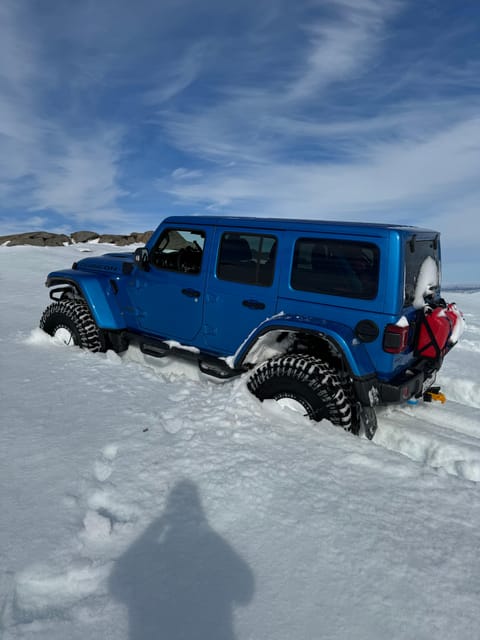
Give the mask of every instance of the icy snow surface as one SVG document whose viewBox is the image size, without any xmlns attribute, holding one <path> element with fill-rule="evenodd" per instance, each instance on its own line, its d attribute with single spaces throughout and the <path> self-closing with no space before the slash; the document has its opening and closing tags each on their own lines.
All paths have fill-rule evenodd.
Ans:
<svg viewBox="0 0 480 640">
<path fill-rule="evenodd" d="M 219 385 L 200 376 L 194 367 L 165 359 L 156 361 L 131 348 L 122 358 L 113 353 L 93 354 L 59 344 L 35 327 L 48 300 L 44 282 L 47 271 L 71 264 L 78 256 L 79 248 L 0 247 L 1 350 L 0 513 L 0 635 L 3 639 L 82 640 L 180 640 L 352 640 L 448 640 L 478 637 L 480 625 L 480 371 L 480 293 L 454 295 L 468 322 L 464 337 L 449 355 L 439 378 L 448 403 L 387 408 L 379 411 L 379 430 L 373 442 L 356 438 L 328 424 L 316 425 L 274 403 L 261 405 L 246 391 L 244 379 Z M 90 244 L 96 255 L 110 248 Z"/>
</svg>

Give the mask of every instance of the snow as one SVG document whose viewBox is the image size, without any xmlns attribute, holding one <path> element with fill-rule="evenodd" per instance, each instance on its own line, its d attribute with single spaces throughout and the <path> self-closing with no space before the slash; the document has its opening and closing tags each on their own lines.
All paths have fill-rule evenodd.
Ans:
<svg viewBox="0 0 480 640">
<path fill-rule="evenodd" d="M 192 353 L 196 354 L 201 353 L 199 349 L 195 347 L 187 345 L 184 345 L 177 341 L 173 340 L 166 340 L 165 342 L 171 349 L 175 349 L 175 348 Z"/>
<path fill-rule="evenodd" d="M 404 315 L 397 321 L 396 326 L 404 328 L 407 327 L 409 327 L 409 323 L 407 318 Z"/>
<path fill-rule="evenodd" d="M 81 248 L 0 247 L 0 373 L 1 430 L 0 435 L 0 634 L 3 640 L 128 639 L 311 640 L 316 638 L 374 640 L 477 638 L 480 621 L 480 497 L 480 293 L 454 293 L 467 322 L 463 338 L 448 355 L 437 381 L 448 398 L 446 405 L 423 403 L 379 409 L 379 430 L 372 442 L 352 436 L 328 424 L 315 425 L 287 407 L 259 402 L 249 394 L 243 378 L 219 385 L 209 381 L 192 365 L 166 358 L 156 360 L 133 348 L 121 357 L 114 353 L 94 354 L 62 345 L 37 329 L 40 315 L 49 301 L 43 282 L 48 271 L 72 264 Z M 110 250 L 103 245 L 89 245 L 95 255 Z"/>
<path fill-rule="evenodd" d="M 422 309 L 426 303 L 426 298 L 435 292 L 439 285 L 439 272 L 437 264 L 431 256 L 427 256 L 423 262 L 420 268 L 416 284 L 413 305 L 415 309 Z"/>
</svg>

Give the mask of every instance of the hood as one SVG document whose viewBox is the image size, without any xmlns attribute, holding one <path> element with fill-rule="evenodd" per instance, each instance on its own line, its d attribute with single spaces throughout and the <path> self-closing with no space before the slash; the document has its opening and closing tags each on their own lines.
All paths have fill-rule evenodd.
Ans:
<svg viewBox="0 0 480 640">
<path fill-rule="evenodd" d="M 134 263 L 134 256 L 133 252 L 123 252 L 121 253 L 111 253 L 93 257 L 84 258 L 76 262 L 76 268 L 80 270 L 102 272 L 119 275 L 123 274 L 123 263 Z"/>
</svg>

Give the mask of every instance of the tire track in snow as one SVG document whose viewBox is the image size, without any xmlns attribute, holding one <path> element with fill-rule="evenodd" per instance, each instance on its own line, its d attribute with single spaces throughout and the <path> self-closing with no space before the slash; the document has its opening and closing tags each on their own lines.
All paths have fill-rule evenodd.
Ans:
<svg viewBox="0 0 480 640">
<path fill-rule="evenodd" d="M 457 294 L 459 307 L 465 311 L 466 329 L 459 343 L 447 357 L 438 379 L 448 398 L 446 405 L 420 403 L 413 406 L 406 405 L 379 409 L 378 414 L 379 427 L 374 439 L 375 443 L 402 454 L 416 461 L 475 482 L 480 482 L 480 381 L 478 375 L 480 344 L 480 327 L 477 310 L 479 306 L 480 296 L 476 294 Z"/>
<path fill-rule="evenodd" d="M 457 404 L 458 408 L 462 407 L 471 408 L 480 409 L 480 382 L 461 377 L 453 377 L 442 375 L 442 389 L 448 389 L 448 397 Z"/>
<path fill-rule="evenodd" d="M 427 405 L 410 406 L 403 408 L 379 410 L 379 426 L 374 442 L 390 450 L 397 451 L 413 460 L 475 482 L 480 482 L 480 414 L 478 409 L 453 402 L 443 406 Z"/>
</svg>

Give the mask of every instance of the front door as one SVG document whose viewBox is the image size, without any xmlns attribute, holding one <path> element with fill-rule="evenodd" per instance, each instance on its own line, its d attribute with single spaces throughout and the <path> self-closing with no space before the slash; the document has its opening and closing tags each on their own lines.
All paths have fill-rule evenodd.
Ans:
<svg viewBox="0 0 480 640">
<path fill-rule="evenodd" d="M 149 260 L 149 270 L 135 270 L 130 286 L 129 293 L 137 315 L 139 327 L 145 332 L 160 337 L 181 341 L 192 341 L 202 328 L 203 317 L 205 278 L 204 249 L 206 234 L 202 231 L 184 228 L 180 229 L 169 228 L 163 231 L 150 253 Z"/>
</svg>

